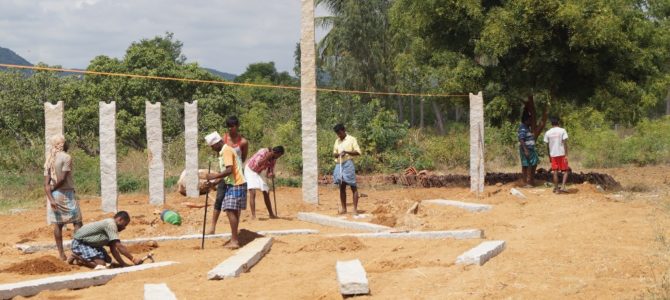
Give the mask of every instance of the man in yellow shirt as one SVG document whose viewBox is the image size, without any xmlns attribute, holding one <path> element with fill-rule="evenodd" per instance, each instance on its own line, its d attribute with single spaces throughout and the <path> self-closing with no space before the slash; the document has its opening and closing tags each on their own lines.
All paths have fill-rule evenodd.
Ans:
<svg viewBox="0 0 670 300">
<path fill-rule="evenodd" d="M 219 154 L 219 161 L 220 173 L 212 173 L 207 176 L 207 180 L 212 180 L 224 178 L 225 188 L 225 194 L 220 209 L 226 212 L 231 228 L 231 240 L 223 247 L 234 249 L 240 248 L 238 237 L 238 228 L 241 210 L 246 209 L 247 186 L 242 169 L 242 163 L 241 159 L 233 148 L 225 143 L 217 132 L 213 132 L 205 137 L 206 142 L 213 150 Z"/>
<path fill-rule="evenodd" d="M 346 134 L 345 128 L 343 124 L 336 124 L 333 129 L 338 137 L 335 142 L 333 150 L 333 155 L 336 159 L 337 164 L 333 173 L 334 183 L 340 186 L 340 195 L 341 207 L 338 213 L 343 214 L 347 213 L 346 200 L 346 187 L 348 184 L 351 188 L 353 195 L 354 214 L 358 213 L 357 205 L 359 199 L 355 175 L 355 169 L 352 157 L 361 155 L 361 151 L 356 139 L 353 136 Z"/>
</svg>

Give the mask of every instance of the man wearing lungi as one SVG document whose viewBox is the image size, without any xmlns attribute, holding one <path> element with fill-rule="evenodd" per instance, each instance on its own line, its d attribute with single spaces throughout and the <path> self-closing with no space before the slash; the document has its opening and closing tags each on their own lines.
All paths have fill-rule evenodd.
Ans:
<svg viewBox="0 0 670 300">
<path fill-rule="evenodd" d="M 338 213 L 343 214 L 347 213 L 346 200 L 346 186 L 349 185 L 353 193 L 353 198 L 354 214 L 358 214 L 357 206 L 359 197 L 356 182 L 354 162 L 352 157 L 361 155 L 361 151 L 356 139 L 352 136 L 347 134 L 343 124 L 336 124 L 333 129 L 338 137 L 334 144 L 333 155 L 336 159 L 336 166 L 333 173 L 334 183 L 340 186 L 340 195 L 341 207 Z"/>
<path fill-rule="evenodd" d="M 54 236 L 56 244 L 61 260 L 67 260 L 63 250 L 62 237 L 62 229 L 65 224 L 73 223 L 75 233 L 82 225 L 82 220 L 81 211 L 78 203 L 75 199 L 74 183 L 72 173 L 72 157 L 66 153 L 68 146 L 63 135 L 54 135 L 49 142 L 51 146 L 49 154 L 45 160 L 44 169 L 44 188 L 46 196 L 47 224 L 54 224 Z"/>
<path fill-rule="evenodd" d="M 80 228 L 74 235 L 71 247 L 72 255 L 68 261 L 71 264 L 75 262 L 81 265 L 96 269 L 104 269 L 107 264 L 111 263 L 111 258 L 103 246 L 109 246 L 112 255 L 119 264 L 124 267 L 129 265 L 122 258 L 120 254 L 124 255 L 136 265 L 142 262 L 140 258 L 134 258 L 132 255 L 120 241 L 119 233 L 124 230 L 130 221 L 130 215 L 125 211 L 120 211 L 115 214 L 114 218 L 110 218 L 88 224 Z"/>
<path fill-rule="evenodd" d="M 241 210 L 246 208 L 246 204 L 247 186 L 242 169 L 242 162 L 240 158 L 232 147 L 224 143 L 221 137 L 218 133 L 214 132 L 205 137 L 206 142 L 213 150 L 219 154 L 219 163 L 220 173 L 212 173 L 207 176 L 207 180 L 212 180 L 224 178 L 225 187 L 225 191 L 220 210 L 225 211 L 227 215 L 231 229 L 231 240 L 223 247 L 234 249 L 240 248 L 238 237 L 238 228 Z"/>
</svg>

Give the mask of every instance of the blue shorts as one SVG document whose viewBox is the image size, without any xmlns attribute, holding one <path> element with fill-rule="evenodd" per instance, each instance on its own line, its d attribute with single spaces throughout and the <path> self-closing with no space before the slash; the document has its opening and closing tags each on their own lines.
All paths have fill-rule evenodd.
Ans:
<svg viewBox="0 0 670 300">
<path fill-rule="evenodd" d="M 247 188 L 247 184 L 245 183 L 240 185 L 226 185 L 225 194 L 222 205 L 221 206 L 221 210 L 236 210 L 234 211 L 246 209 Z"/>
<path fill-rule="evenodd" d="M 99 259 L 103 260 L 108 263 L 111 263 L 111 258 L 108 254 L 104 247 L 96 247 L 86 244 L 80 240 L 74 239 L 71 245 L 71 251 L 75 254 L 84 259 L 88 261 L 92 261 L 95 259 Z"/>
</svg>

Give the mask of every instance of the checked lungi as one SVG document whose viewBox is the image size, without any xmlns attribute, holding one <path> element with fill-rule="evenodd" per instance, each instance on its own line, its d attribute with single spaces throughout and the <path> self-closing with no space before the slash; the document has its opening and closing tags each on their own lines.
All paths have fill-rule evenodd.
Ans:
<svg viewBox="0 0 670 300">
<path fill-rule="evenodd" d="M 52 196 L 58 209 L 52 209 L 51 205 L 47 202 L 46 206 L 47 210 L 47 224 L 54 224 L 81 223 L 82 219 L 80 208 L 78 203 L 75 199 L 75 194 L 74 190 L 56 190 L 52 192 Z"/>
<path fill-rule="evenodd" d="M 344 183 L 353 187 L 356 187 L 355 167 L 353 161 L 349 159 L 345 161 L 341 164 L 336 164 L 333 174 L 333 180 L 334 184 L 339 185 Z"/>
<path fill-rule="evenodd" d="M 71 245 L 71 251 L 75 254 L 88 261 L 91 261 L 95 259 L 99 259 L 103 260 L 108 263 L 111 263 L 111 258 L 108 254 L 104 247 L 95 247 L 84 243 L 84 242 L 74 239 Z"/>
<path fill-rule="evenodd" d="M 227 185 L 226 187 L 225 194 L 221 208 L 221 210 L 241 210 L 246 209 L 247 189 L 247 184 L 246 183 L 239 185 Z"/>
</svg>

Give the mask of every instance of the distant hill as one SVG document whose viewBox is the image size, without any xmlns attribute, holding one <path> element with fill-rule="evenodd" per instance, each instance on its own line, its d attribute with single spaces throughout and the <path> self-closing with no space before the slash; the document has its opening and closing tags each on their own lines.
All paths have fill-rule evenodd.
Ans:
<svg viewBox="0 0 670 300">
<path fill-rule="evenodd" d="M 33 66 L 33 64 L 28 61 L 11 50 L 11 49 L 0 47 L 0 63 L 6 64 L 10 64 L 26 66 Z M 219 71 L 214 69 L 208 68 L 203 68 L 212 74 L 219 77 L 229 81 L 233 81 L 238 75 Z M 78 73 L 65 72 L 61 72 L 59 76 L 67 76 L 71 75 L 80 76 L 82 75 Z M 24 73 L 30 74 L 33 72 L 29 70 L 23 70 Z M 7 69 L 5 68 L 0 66 L 0 69 Z"/>
<path fill-rule="evenodd" d="M 208 71 L 212 74 L 214 75 L 222 78 L 229 81 L 233 81 L 237 76 L 237 75 L 229 73 L 219 71 L 214 69 L 202 67 L 206 70 Z"/>
<path fill-rule="evenodd" d="M 0 63 L 8 64 L 12 64 L 26 66 L 32 66 L 32 64 L 11 50 L 9 49 L 0 47 Z"/>
</svg>

